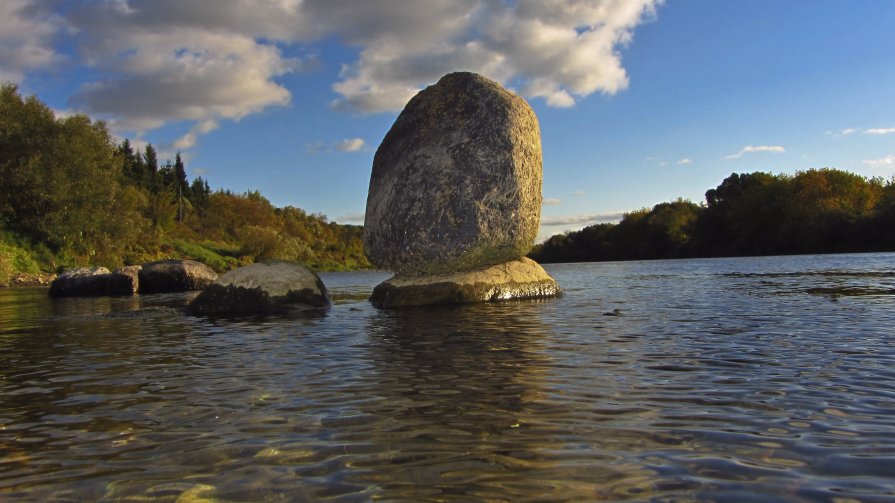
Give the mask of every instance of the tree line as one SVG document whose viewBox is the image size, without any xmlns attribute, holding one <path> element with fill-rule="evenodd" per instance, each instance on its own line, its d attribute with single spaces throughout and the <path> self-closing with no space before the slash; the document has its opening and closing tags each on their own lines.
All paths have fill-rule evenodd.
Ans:
<svg viewBox="0 0 895 503">
<path fill-rule="evenodd" d="M 820 253 L 895 251 L 895 181 L 864 177 L 839 169 L 825 168 L 802 171 L 793 175 L 759 172 L 729 175 L 718 187 L 706 191 L 705 203 L 699 204 L 680 199 L 625 214 L 618 224 L 599 224 L 552 237 L 532 250 L 529 256 L 540 262 L 567 262 Z"/>
<path fill-rule="evenodd" d="M 119 142 L 112 137 L 104 123 L 82 115 L 56 117 L 52 110 L 33 96 L 23 98 L 14 84 L 0 85 L 0 284 L 15 272 L 51 272 L 70 267 L 92 265 L 114 267 L 164 258 L 198 258 L 220 271 L 255 261 L 277 259 L 299 261 L 321 270 L 371 267 L 362 250 L 362 227 L 330 223 L 324 214 L 310 214 L 293 206 L 278 208 L 256 191 L 234 193 L 228 190 L 213 191 L 201 176 L 188 181 L 186 167 L 179 152 L 172 161 L 160 164 L 156 150 L 151 144 L 136 150 L 128 139 Z"/>
</svg>

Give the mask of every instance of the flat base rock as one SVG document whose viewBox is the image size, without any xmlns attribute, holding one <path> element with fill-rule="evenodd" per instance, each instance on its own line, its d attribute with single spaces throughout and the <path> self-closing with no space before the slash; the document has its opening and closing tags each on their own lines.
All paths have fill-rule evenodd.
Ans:
<svg viewBox="0 0 895 503">
<path fill-rule="evenodd" d="M 293 263 L 277 261 L 278 262 L 256 263 L 227 272 L 219 277 L 199 294 L 187 307 L 187 313 L 195 315 L 237 315 L 285 313 L 329 306 L 331 303 L 324 285 L 317 275 L 303 266 Z"/>
<path fill-rule="evenodd" d="M 465 272 L 426 276 L 396 276 L 376 286 L 370 299 L 375 306 L 385 308 L 441 304 L 454 304 L 519 299 L 549 298 L 557 296 L 562 292 L 559 286 L 540 265 L 527 257 L 483 269 Z"/>
</svg>

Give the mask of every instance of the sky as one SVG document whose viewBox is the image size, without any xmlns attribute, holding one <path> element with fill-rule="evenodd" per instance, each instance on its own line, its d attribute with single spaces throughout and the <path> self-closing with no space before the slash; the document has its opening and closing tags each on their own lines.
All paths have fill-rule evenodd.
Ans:
<svg viewBox="0 0 895 503">
<path fill-rule="evenodd" d="M 362 224 L 374 152 L 407 100 L 448 72 L 474 71 L 497 81 L 527 99 L 539 118 L 544 159 L 541 238 L 596 223 L 618 221 L 624 213 L 679 198 L 703 203 L 705 192 L 733 173 L 761 171 L 784 174 L 826 166 L 890 180 L 895 173 L 895 4 L 889 0 L 753 0 L 741 2 L 709 0 L 256 0 L 3 0 L 0 4 L 0 80 L 16 83 L 23 94 L 36 96 L 60 114 L 84 113 L 107 122 L 115 137 L 155 146 L 162 161 L 181 151 L 190 179 L 200 175 L 215 189 L 258 190 L 276 206 L 295 206 L 342 223 Z"/>
</svg>

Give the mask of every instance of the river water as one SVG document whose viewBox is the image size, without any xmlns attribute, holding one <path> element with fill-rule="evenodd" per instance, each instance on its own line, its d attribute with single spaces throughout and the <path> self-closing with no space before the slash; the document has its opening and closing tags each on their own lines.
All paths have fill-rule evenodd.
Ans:
<svg viewBox="0 0 895 503">
<path fill-rule="evenodd" d="M 322 274 L 337 304 L 328 310 L 299 318 L 204 319 L 180 314 L 192 294 L 136 296 L 132 298 L 49 299 L 45 289 L 0 289 L 0 500 L 49 501 L 592 501 L 599 500 L 806 501 L 895 501 L 895 253 L 546 265 L 566 293 L 554 300 L 378 311 L 365 300 L 374 285 L 388 276 L 380 272 Z"/>
</svg>

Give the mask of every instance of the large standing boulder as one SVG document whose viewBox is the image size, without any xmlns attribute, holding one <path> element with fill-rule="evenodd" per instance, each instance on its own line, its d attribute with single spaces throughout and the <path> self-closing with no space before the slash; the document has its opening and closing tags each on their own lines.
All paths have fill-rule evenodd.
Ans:
<svg viewBox="0 0 895 503">
<path fill-rule="evenodd" d="M 217 277 L 217 273 L 201 262 L 190 260 L 171 259 L 143 264 L 139 273 L 139 281 L 140 293 L 153 293 L 180 292 L 196 290 L 202 290 L 213 282 Z"/>
<path fill-rule="evenodd" d="M 471 270 L 522 258 L 531 248 L 538 231 L 542 198 L 542 159 L 539 126 L 534 112 L 524 100 L 492 81 L 472 73 L 451 73 L 412 98 L 385 137 L 374 157 L 364 224 L 364 244 L 366 256 L 377 266 L 405 275 L 429 275 Z"/>
<path fill-rule="evenodd" d="M 524 257 L 533 245 L 540 223 L 542 160 L 538 120 L 528 104 L 496 83 L 473 73 L 452 73 L 414 96 L 402 111 L 375 154 L 367 202 L 364 235 L 365 252 L 372 263 L 395 272 L 396 276 L 375 287 L 371 300 L 376 306 L 387 307 L 551 297 L 561 293 L 558 284 L 536 263 Z"/>
<path fill-rule="evenodd" d="M 280 313 L 309 308 L 325 307 L 331 303 L 324 285 L 317 275 L 299 264 L 279 262 L 256 263 L 230 271 L 222 275 L 200 293 L 187 307 L 187 313 L 198 315 L 241 314 L 259 314 Z"/>
<path fill-rule="evenodd" d="M 97 296 L 107 295 L 109 279 L 111 275 L 110 271 L 104 267 L 98 267 L 90 268 L 84 267 L 66 271 L 59 275 L 51 284 L 49 294 L 52 297 Z"/>
</svg>

